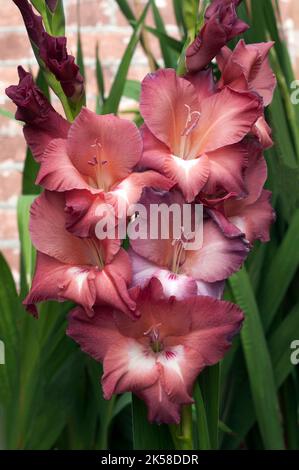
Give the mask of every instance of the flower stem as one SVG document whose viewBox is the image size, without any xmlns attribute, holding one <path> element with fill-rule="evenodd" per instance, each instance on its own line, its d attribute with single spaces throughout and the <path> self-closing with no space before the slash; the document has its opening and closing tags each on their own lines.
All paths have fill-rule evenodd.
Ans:
<svg viewBox="0 0 299 470">
<path fill-rule="evenodd" d="M 176 450 L 192 450 L 193 448 L 192 422 L 192 405 L 184 405 L 182 409 L 181 422 L 177 425 L 170 425 L 170 429 L 175 446 Z"/>
</svg>

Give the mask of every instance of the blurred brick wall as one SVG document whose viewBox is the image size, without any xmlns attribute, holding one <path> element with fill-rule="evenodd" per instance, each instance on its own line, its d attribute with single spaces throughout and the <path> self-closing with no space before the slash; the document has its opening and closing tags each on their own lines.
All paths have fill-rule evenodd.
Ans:
<svg viewBox="0 0 299 470">
<path fill-rule="evenodd" d="M 129 40 L 132 30 L 121 13 L 115 0 L 81 0 L 80 17 L 82 41 L 87 80 L 87 97 L 88 105 L 91 109 L 95 108 L 96 87 L 95 70 L 95 53 L 96 41 L 100 42 L 100 54 L 104 69 L 105 79 L 108 89 L 123 53 Z M 15 277 L 17 278 L 19 249 L 16 218 L 16 202 L 21 189 L 21 174 L 24 161 L 25 145 L 20 124 L 0 116 L 0 221 L 0 249 L 5 255 L 13 268 Z M 12 0 L 0 0 L 0 107 L 14 112 L 14 107 L 6 97 L 4 91 L 7 86 L 17 83 L 17 65 L 22 64 L 26 69 L 31 68 L 36 73 L 36 64 L 19 11 Z M 294 62 L 299 61 L 299 52 L 296 47 L 296 40 L 299 33 L 296 29 L 299 24 L 298 0 L 281 0 L 284 21 L 284 25 L 288 33 L 290 48 Z M 64 0 L 67 26 L 68 48 L 72 54 L 76 55 L 77 11 L 77 0 Z M 130 69 L 129 78 L 141 80 L 149 70 L 147 59 L 138 45 Z M 157 4 L 164 19 L 169 33 L 173 35 L 177 32 L 173 13 L 171 0 L 157 0 Z M 155 56 L 159 56 L 159 47 L 157 42 L 151 35 L 150 44 Z M 130 5 L 135 9 L 137 1 L 129 0 Z M 128 102 L 122 106 L 132 105 Z M 54 106 L 59 104 L 54 101 Z M 149 18 L 148 22 L 153 21 Z"/>
</svg>

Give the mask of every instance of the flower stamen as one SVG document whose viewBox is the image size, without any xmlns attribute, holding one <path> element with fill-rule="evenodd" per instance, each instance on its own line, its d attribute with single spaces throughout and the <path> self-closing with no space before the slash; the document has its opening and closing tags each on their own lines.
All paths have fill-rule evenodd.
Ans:
<svg viewBox="0 0 299 470">
<path fill-rule="evenodd" d="M 103 169 L 103 166 L 107 164 L 109 162 L 106 160 L 102 160 L 101 150 L 102 152 L 103 148 L 103 147 L 98 138 L 94 141 L 96 142 L 90 146 L 93 148 L 95 148 L 96 154 L 92 159 L 88 161 L 88 165 L 89 164 L 93 166 L 97 166 L 96 173 L 96 183 L 98 188 L 103 190 L 106 191 L 109 189 L 106 184 L 105 181 L 105 177 Z"/>
<path fill-rule="evenodd" d="M 188 111 L 185 127 L 181 135 L 182 139 L 181 137 L 180 154 L 181 158 L 186 159 L 189 152 L 189 150 L 187 146 L 188 140 L 188 138 L 191 133 L 197 126 L 198 125 L 201 114 L 199 111 L 191 111 L 191 107 L 187 104 L 183 104 L 187 109 L 187 113 Z"/>
</svg>

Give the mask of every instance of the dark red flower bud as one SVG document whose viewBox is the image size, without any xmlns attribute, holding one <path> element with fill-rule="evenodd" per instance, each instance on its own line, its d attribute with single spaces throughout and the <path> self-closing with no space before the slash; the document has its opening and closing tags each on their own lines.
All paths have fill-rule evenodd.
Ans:
<svg viewBox="0 0 299 470">
<path fill-rule="evenodd" d="M 57 0 L 46 0 L 46 3 L 48 7 L 51 11 L 52 12 L 54 12 L 56 8 L 57 4 Z"/>
<path fill-rule="evenodd" d="M 247 30 L 249 26 L 244 22 L 238 18 L 236 8 L 241 0 L 215 0 L 206 11 L 205 20 L 205 24 L 192 44 L 188 48 L 186 54 L 186 61 L 188 72 L 196 72 L 207 66 L 210 62 L 219 52 L 224 45 L 236 36 Z"/>
<path fill-rule="evenodd" d="M 55 76 L 60 83 L 66 96 L 75 100 L 77 100 L 82 95 L 84 86 L 84 80 L 80 73 L 79 68 L 75 63 L 75 59 L 72 55 L 68 55 L 66 45 L 66 37 L 54 37 L 44 32 L 40 47 L 40 55 L 46 66 Z"/>
<path fill-rule="evenodd" d="M 64 118 L 58 114 L 48 101 L 39 88 L 35 84 L 32 75 L 19 66 L 18 68 L 19 80 L 19 84 L 10 86 L 6 90 L 7 95 L 17 106 L 16 119 L 25 122 L 24 134 L 28 144 L 37 160 L 41 158 L 43 152 L 50 141 L 55 138 L 66 138 L 69 127 L 69 123 Z"/>
<path fill-rule="evenodd" d="M 219 8 L 219 7 L 224 6 L 228 6 L 226 5 L 233 4 L 235 8 L 236 7 L 243 1 L 241 0 L 213 0 L 209 7 L 206 10 L 205 14 L 205 18 L 206 20 L 210 18 L 212 16 L 216 14 Z"/>
<path fill-rule="evenodd" d="M 35 14 L 32 7 L 28 1 L 29 0 L 13 0 L 16 5 L 19 9 L 22 15 L 24 22 L 26 28 L 28 33 L 29 39 L 38 47 L 39 47 L 42 36 L 44 29 L 41 16 Z"/>
</svg>

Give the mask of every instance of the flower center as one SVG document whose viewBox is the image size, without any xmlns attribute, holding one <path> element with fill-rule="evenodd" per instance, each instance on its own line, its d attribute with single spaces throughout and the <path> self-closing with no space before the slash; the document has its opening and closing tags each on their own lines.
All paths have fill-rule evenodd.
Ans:
<svg viewBox="0 0 299 470">
<path fill-rule="evenodd" d="M 149 337 L 150 342 L 150 346 L 153 352 L 155 353 L 159 353 L 164 350 L 163 343 L 160 339 L 160 335 L 159 328 L 161 326 L 161 322 L 157 324 L 153 325 L 144 333 L 144 335 Z"/>
<path fill-rule="evenodd" d="M 184 243 L 181 239 L 177 239 L 172 241 L 172 244 L 174 247 L 171 270 L 173 273 L 178 274 L 181 265 L 183 260 L 184 250 Z"/>
<path fill-rule="evenodd" d="M 185 127 L 182 133 L 180 143 L 180 150 L 179 154 L 181 158 L 186 160 L 190 159 L 189 154 L 191 149 L 191 145 L 189 137 L 192 132 L 197 126 L 198 125 L 201 114 L 199 111 L 191 111 L 191 109 L 189 105 L 186 104 L 184 105 L 187 109 L 187 117 Z"/>
<path fill-rule="evenodd" d="M 179 238 L 173 240 L 172 242 L 173 250 L 171 264 L 169 265 L 169 269 L 175 274 L 179 274 L 180 268 L 183 263 L 185 259 L 185 251 L 187 243 L 189 243 L 190 239 L 190 237 L 183 226 L 181 226 L 181 230 L 180 228 L 181 233 Z"/>
<path fill-rule="evenodd" d="M 106 166 L 108 162 L 107 160 L 103 160 L 102 153 L 103 148 L 101 144 L 97 138 L 95 142 L 91 147 L 95 149 L 95 155 L 92 159 L 88 161 L 88 164 L 94 167 L 95 174 L 94 177 L 96 186 L 100 189 L 102 189 L 107 192 L 109 188 L 106 180 L 105 179 L 105 166 Z"/>
<path fill-rule="evenodd" d="M 94 258 L 94 262 L 91 264 L 94 264 L 98 266 L 101 270 L 104 268 L 105 264 L 104 259 L 104 255 L 102 251 L 102 248 L 92 239 L 86 239 L 86 241 L 89 245 Z"/>
</svg>

